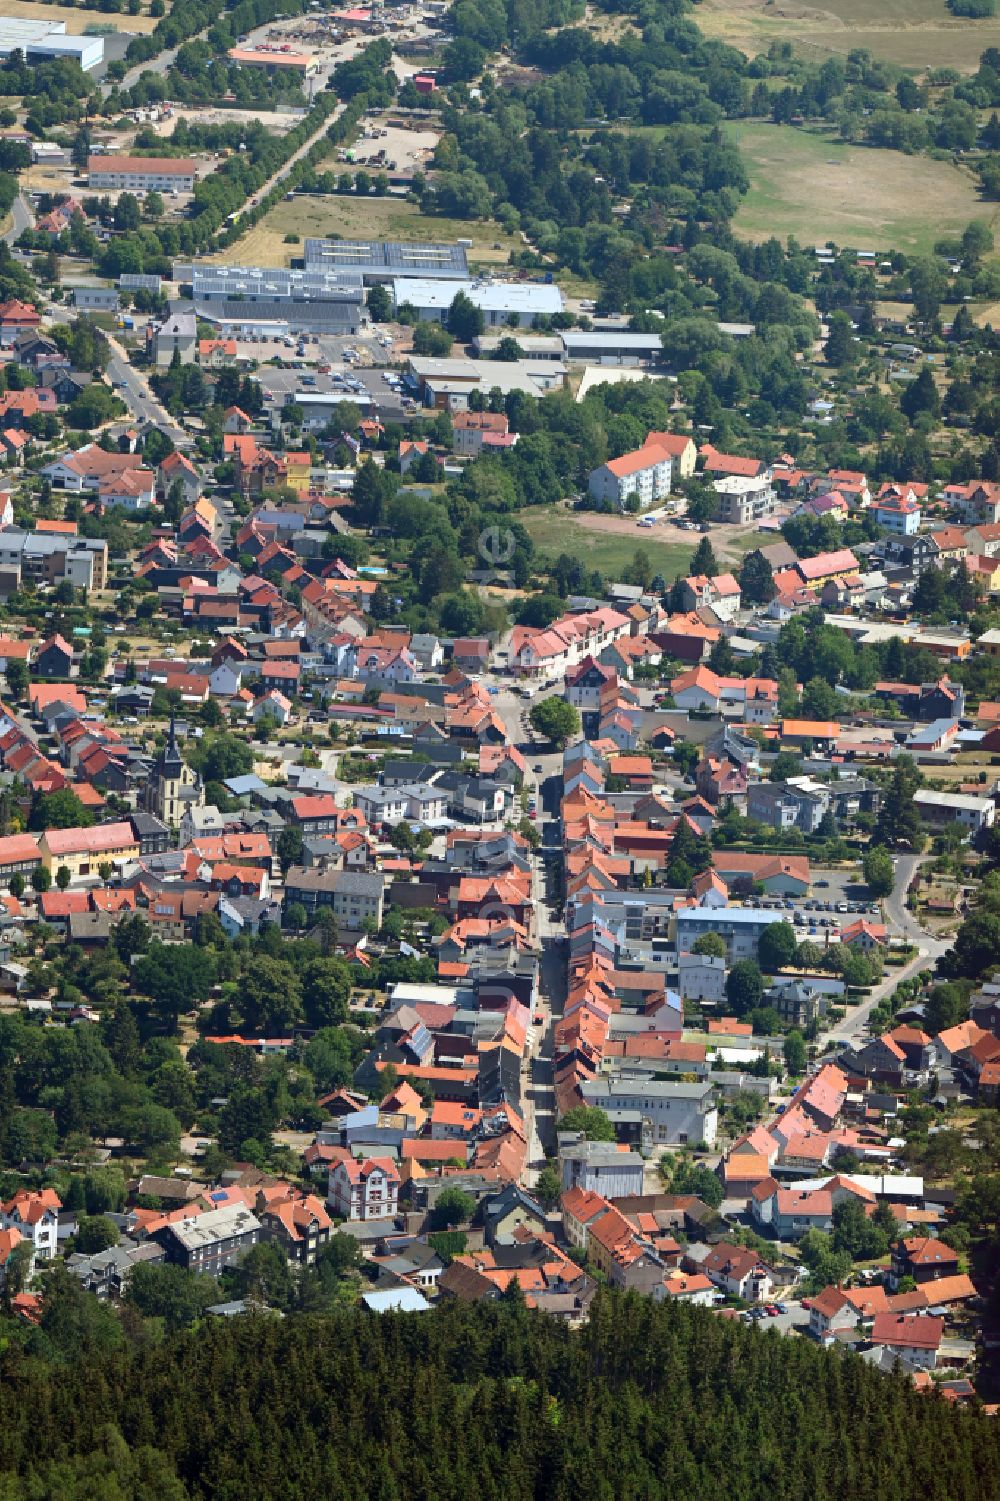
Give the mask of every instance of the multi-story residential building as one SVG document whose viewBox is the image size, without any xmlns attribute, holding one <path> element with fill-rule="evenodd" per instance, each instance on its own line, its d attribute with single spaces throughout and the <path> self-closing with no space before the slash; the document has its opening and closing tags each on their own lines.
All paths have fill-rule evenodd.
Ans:
<svg viewBox="0 0 1000 1501">
<path fill-rule="evenodd" d="M 508 418 L 503 413 L 477 412 L 456 412 L 452 420 L 455 450 L 456 454 L 472 458 L 478 457 L 485 447 L 489 448 L 491 439 L 507 437 L 509 430 Z"/>
<path fill-rule="evenodd" d="M 302 1194 L 292 1191 L 275 1198 L 262 1191 L 257 1207 L 265 1237 L 276 1242 L 284 1252 L 287 1260 L 303 1265 L 314 1265 L 318 1253 L 328 1241 L 332 1232 L 331 1219 L 320 1199 L 315 1194 Z"/>
<path fill-rule="evenodd" d="M 38 842 L 42 865 L 54 874 L 63 866 L 69 871 L 71 881 L 97 876 L 101 865 L 139 858 L 139 842 L 130 820 L 88 827 L 45 830 Z"/>
<path fill-rule="evenodd" d="M 891 1246 L 891 1263 L 889 1275 L 889 1286 L 895 1291 L 904 1278 L 911 1277 L 920 1286 L 942 1278 L 956 1276 L 960 1269 L 960 1259 L 957 1253 L 939 1239 L 929 1236 L 912 1236 L 900 1240 Z M 933 1287 L 929 1294 L 933 1298 Z"/>
<path fill-rule="evenodd" d="M 73 493 L 95 492 L 102 506 L 118 506 L 132 511 L 148 509 L 155 501 L 156 472 L 145 467 L 134 454 L 109 453 L 96 444 L 90 443 L 55 460 L 42 471 L 54 487 Z"/>
<path fill-rule="evenodd" d="M 726 961 L 719 956 L 695 954 L 684 952 L 677 955 L 678 981 L 680 994 L 685 999 L 718 1002 L 724 998 L 726 982 Z"/>
<path fill-rule="evenodd" d="M 776 1009 L 783 1023 L 801 1029 L 826 1013 L 830 998 L 805 980 L 789 980 L 772 986 L 766 995 L 766 1003 Z"/>
<path fill-rule="evenodd" d="M 563 1191 L 576 1187 L 612 1199 L 642 1194 L 644 1165 L 642 1155 L 634 1151 L 622 1151 L 616 1144 L 586 1140 L 579 1136 L 574 1141 L 565 1133 L 560 1135 L 559 1154 Z"/>
<path fill-rule="evenodd" d="M 263 1225 L 243 1203 L 221 1207 L 165 1226 L 153 1235 L 164 1247 L 168 1262 L 207 1275 L 216 1276 L 226 1267 L 238 1263 L 261 1238 Z"/>
<path fill-rule="evenodd" d="M 798 828 L 807 833 L 815 833 L 829 807 L 829 797 L 823 791 L 815 791 L 787 782 L 750 782 L 747 791 L 747 811 L 749 817 L 777 830 Z M 818 789 L 822 784 L 814 784 Z"/>
<path fill-rule="evenodd" d="M 676 939 L 678 952 L 690 952 L 699 937 L 709 932 L 718 934 L 726 944 L 728 964 L 743 959 L 756 959 L 761 935 L 770 924 L 784 920 L 780 912 L 762 908 L 729 907 L 718 909 L 692 908 L 681 910 L 676 916 Z"/>
<path fill-rule="evenodd" d="M 6 836 L 0 839 L 0 886 L 8 889 L 13 876 L 19 875 L 27 882 L 41 863 L 37 836 L 25 833 Z"/>
<path fill-rule="evenodd" d="M 54 1189 L 47 1188 L 39 1191 L 21 1189 L 8 1201 L 0 1203 L 0 1228 L 18 1231 L 24 1240 L 30 1242 L 33 1248 L 33 1263 L 51 1260 L 56 1255 L 59 1213 L 61 1202 Z"/>
<path fill-rule="evenodd" d="M 682 585 L 682 603 L 685 610 L 711 608 L 720 619 L 730 621 L 739 611 L 741 604 L 741 588 L 733 573 L 727 572 L 713 577 L 692 575 L 684 579 Z"/>
<path fill-rule="evenodd" d="M 334 1217 L 354 1221 L 380 1220 L 392 1217 L 397 1213 L 400 1176 L 395 1164 L 390 1157 L 382 1158 L 370 1158 L 360 1161 L 353 1158 L 335 1163 L 329 1170 L 327 1205 Z"/>
<path fill-rule="evenodd" d="M 945 1327 L 945 1318 L 925 1315 L 910 1315 L 885 1312 L 876 1314 L 872 1324 L 871 1339 L 873 1345 L 881 1346 L 902 1365 L 924 1370 L 934 1370 Z"/>
<path fill-rule="evenodd" d="M 393 824 L 405 819 L 427 823 L 445 818 L 450 793 L 431 784 L 409 783 L 388 787 L 374 786 L 353 789 L 354 804 L 370 824 Z"/>
<path fill-rule="evenodd" d="M 601 606 L 597 610 L 564 615 L 545 628 L 516 626 L 512 632 L 509 654 L 510 663 L 519 676 L 544 677 L 557 677 L 589 655 L 598 657 L 605 647 L 631 634 L 631 619 L 608 606 Z"/>
<path fill-rule="evenodd" d="M 754 1250 L 722 1241 L 712 1249 L 701 1267 L 716 1287 L 728 1295 L 739 1297 L 749 1302 L 765 1301 L 771 1294 L 774 1283 L 774 1272 Z"/>
<path fill-rule="evenodd" d="M 344 816 L 343 811 L 339 809 L 333 795 L 329 793 L 301 794 L 291 799 L 289 806 L 289 813 L 292 820 L 301 828 L 304 839 L 335 832 L 341 827 Z"/>
<path fill-rule="evenodd" d="M 718 1116 L 713 1087 L 708 1083 L 678 1083 L 659 1080 L 649 1074 L 624 1077 L 604 1077 L 586 1081 L 580 1087 L 585 1104 L 603 1109 L 613 1121 L 621 1115 L 631 1115 L 649 1123 L 649 1131 L 654 1144 L 714 1143 L 717 1134 Z"/>
<path fill-rule="evenodd" d="M 354 932 L 361 932 L 367 923 L 380 927 L 383 919 L 385 877 L 380 873 L 367 873 L 349 870 L 321 871 L 293 865 L 288 871 L 285 884 L 285 906 L 300 902 L 310 914 L 322 907 L 330 907 L 341 928 Z"/>
<path fill-rule="evenodd" d="M 877 499 L 872 508 L 878 524 L 891 532 L 910 537 L 918 532 L 921 520 L 921 510 L 918 501 L 910 495 L 893 490 Z"/>
<path fill-rule="evenodd" d="M 147 338 L 155 364 L 159 367 L 168 367 L 176 354 L 181 364 L 194 364 L 197 357 L 197 318 L 194 312 L 178 312 L 170 315 L 161 323 L 148 331 Z"/>
<path fill-rule="evenodd" d="M 55 585 L 65 580 L 90 594 L 103 590 L 107 582 L 108 554 L 107 541 L 57 533 L 31 532 L 12 529 L 0 531 L 0 596 L 6 597 L 26 582 L 38 585 Z"/>
<path fill-rule="evenodd" d="M 730 523 L 745 524 L 765 518 L 773 513 L 777 500 L 776 493 L 769 476 L 726 475 L 714 481 L 714 487 L 719 498 L 718 520 Z"/>
<path fill-rule="evenodd" d="M 620 510 L 625 510 L 633 499 L 637 502 L 638 509 L 644 510 L 670 495 L 673 469 L 673 460 L 666 448 L 656 444 L 649 445 L 607 462 L 590 473 L 588 486 L 590 494 L 598 501 L 615 505 Z"/>
<path fill-rule="evenodd" d="M 136 193 L 157 192 L 193 192 L 196 173 L 196 162 L 188 159 L 160 157 L 147 158 L 123 155 L 90 155 L 88 162 L 88 179 L 90 188 L 98 191 L 125 190 Z"/>
</svg>

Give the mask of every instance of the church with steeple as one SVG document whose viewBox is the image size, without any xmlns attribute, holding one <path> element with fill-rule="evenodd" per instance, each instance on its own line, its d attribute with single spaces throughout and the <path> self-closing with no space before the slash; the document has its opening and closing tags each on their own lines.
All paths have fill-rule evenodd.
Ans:
<svg viewBox="0 0 1000 1501">
<path fill-rule="evenodd" d="M 172 715 L 167 740 L 154 761 L 144 798 L 145 809 L 172 828 L 177 828 L 187 808 L 204 806 L 204 790 L 200 777 L 182 758 L 177 745 L 174 719 Z"/>
</svg>

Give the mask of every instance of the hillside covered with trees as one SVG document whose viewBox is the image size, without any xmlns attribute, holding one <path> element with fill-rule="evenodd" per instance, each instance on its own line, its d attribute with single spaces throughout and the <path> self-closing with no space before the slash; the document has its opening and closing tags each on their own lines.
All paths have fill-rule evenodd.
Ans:
<svg viewBox="0 0 1000 1501">
<path fill-rule="evenodd" d="M 589 1326 L 576 1332 L 526 1309 L 518 1296 L 474 1308 L 453 1304 L 424 1315 L 374 1315 L 346 1308 L 327 1317 L 224 1319 L 158 1344 L 147 1327 L 128 1349 L 102 1354 L 80 1330 L 79 1359 L 68 1364 L 41 1335 L 6 1338 L 0 1361 L 0 1499 L 60 1497 L 60 1501 L 182 1501 L 186 1498 L 357 1501 L 575 1501 L 583 1495 L 596 1501 L 686 1501 L 724 1495 L 738 1501 L 853 1501 L 984 1501 L 999 1494 L 1000 1428 L 991 1419 L 915 1392 L 904 1379 L 879 1375 L 857 1358 L 823 1353 L 807 1342 L 756 1332 L 697 1310 L 602 1294 L 593 1305 Z"/>
</svg>

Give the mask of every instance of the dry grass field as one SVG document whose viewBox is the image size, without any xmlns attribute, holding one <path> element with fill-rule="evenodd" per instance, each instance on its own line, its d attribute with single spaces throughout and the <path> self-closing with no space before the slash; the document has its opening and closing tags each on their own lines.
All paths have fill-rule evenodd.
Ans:
<svg viewBox="0 0 1000 1501">
<path fill-rule="evenodd" d="M 839 0 L 701 0 L 694 18 L 706 35 L 726 41 L 752 56 L 767 50 L 773 41 L 791 42 L 805 57 L 844 56 L 854 48 L 866 48 L 878 57 L 916 71 L 944 65 L 971 72 L 977 68 L 980 55 L 987 47 L 1000 45 L 1000 16 L 976 21 L 953 17 L 942 0 Z"/>
<path fill-rule="evenodd" d="M 702 537 L 696 532 L 681 532 L 675 526 L 659 523 L 651 528 L 640 527 L 636 517 L 611 515 L 585 511 L 571 512 L 561 506 L 527 507 L 518 514 L 518 519 L 529 533 L 540 553 L 553 559 L 561 553 L 569 553 L 611 577 L 618 577 L 638 550 L 646 554 L 655 572 L 660 573 L 669 581 L 688 571 L 691 558 Z M 725 565 L 736 569 L 745 552 L 774 540 L 773 536 L 735 527 L 713 527 L 709 535 L 715 552 Z"/>
<path fill-rule="evenodd" d="M 752 240 L 793 235 L 806 245 L 822 244 L 829 240 L 854 248 L 897 249 L 913 253 L 926 253 L 941 236 L 958 232 L 973 218 L 995 221 L 1000 214 L 996 205 L 982 202 L 972 176 L 953 164 L 887 150 L 843 145 L 825 136 L 791 126 L 740 124 L 731 126 L 752 183 L 733 223 L 737 232 Z"/>
<path fill-rule="evenodd" d="M 284 244 L 286 234 L 298 234 L 303 242 L 307 236 L 335 235 L 345 239 L 375 239 L 447 241 L 463 238 L 474 241 L 468 257 L 473 266 L 506 267 L 511 250 L 519 247 L 519 242 L 491 221 L 468 222 L 421 214 L 418 205 L 394 198 L 360 198 L 343 194 L 282 200 L 258 225 L 217 257 L 225 263 L 280 266 L 301 255 L 301 244 Z"/>
<path fill-rule="evenodd" d="M 92 9 L 83 9 L 38 3 L 34 0 L 3 0 L 2 13 L 5 18 L 64 22 L 67 34 L 83 34 L 90 26 L 109 25 L 119 31 L 131 34 L 145 34 L 151 32 L 156 24 L 156 18 L 146 14 L 135 16 L 106 14 Z"/>
</svg>

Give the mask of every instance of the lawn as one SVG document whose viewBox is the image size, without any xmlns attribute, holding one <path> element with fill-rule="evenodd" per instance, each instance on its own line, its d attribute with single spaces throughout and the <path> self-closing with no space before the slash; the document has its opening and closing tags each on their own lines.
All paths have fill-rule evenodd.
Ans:
<svg viewBox="0 0 1000 1501">
<path fill-rule="evenodd" d="M 468 254 L 471 266 L 507 267 L 511 250 L 522 248 L 519 241 L 491 220 L 470 222 L 423 214 L 417 204 L 399 199 L 334 195 L 299 196 L 276 205 L 263 219 L 217 258 L 228 263 L 275 266 L 285 265 L 302 254 L 302 244 L 284 244 L 285 234 L 296 233 L 304 240 L 307 236 L 334 236 L 345 239 L 383 239 L 403 241 L 452 241 L 465 238 L 473 242 Z"/>
<path fill-rule="evenodd" d="M 880 0 L 876 6 L 867 0 L 751 0 L 701 0 L 694 18 L 705 35 L 725 41 L 752 56 L 767 50 L 773 41 L 792 42 L 803 56 L 821 60 L 830 55 L 844 57 L 853 48 L 865 48 L 879 58 L 916 71 L 946 65 L 972 73 L 978 66 L 980 54 L 988 47 L 1000 45 L 1000 16 L 976 21 L 952 16 L 944 0 Z"/>
<path fill-rule="evenodd" d="M 828 240 L 859 249 L 896 249 L 925 254 L 942 235 L 958 233 L 973 218 L 997 220 L 1000 210 L 981 201 L 971 175 L 953 164 L 887 150 L 840 144 L 830 137 L 793 126 L 762 124 L 733 124 L 727 127 L 738 144 L 752 184 L 733 222 L 736 232 L 751 240 L 794 235 L 805 245 L 823 244 Z"/>
<path fill-rule="evenodd" d="M 633 518 L 602 515 L 592 512 L 571 513 L 560 507 L 530 507 L 518 513 L 518 519 L 526 528 L 540 553 L 552 560 L 562 552 L 578 557 L 589 567 L 598 569 L 610 579 L 620 579 L 625 568 L 640 550 L 647 555 L 655 573 L 661 573 L 668 582 L 689 571 L 691 557 L 701 538 L 690 532 L 684 540 L 663 540 L 661 528 L 641 529 Z M 732 552 L 740 553 L 775 539 L 752 532 L 732 539 Z M 718 542 L 718 536 L 712 536 L 713 546 Z"/>
</svg>

